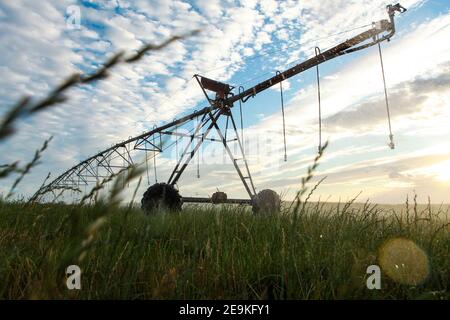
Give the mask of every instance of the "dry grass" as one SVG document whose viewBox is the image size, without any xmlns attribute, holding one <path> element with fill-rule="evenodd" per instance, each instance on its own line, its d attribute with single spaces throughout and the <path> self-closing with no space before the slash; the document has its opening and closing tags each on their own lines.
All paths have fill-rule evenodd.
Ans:
<svg viewBox="0 0 450 320">
<path fill-rule="evenodd" d="M 403 299 L 427 298 L 448 300 L 450 280 L 450 227 L 447 211 L 430 206 L 420 211 L 415 201 L 412 207 L 407 200 L 405 211 L 379 208 L 368 203 L 358 206 L 352 201 L 343 204 L 307 203 L 310 197 L 320 183 L 310 189 L 307 188 L 325 148 L 321 149 L 301 184 L 298 194 L 290 209 L 279 215 L 254 216 L 247 207 L 223 206 L 214 208 L 189 206 L 179 213 L 164 212 L 148 217 L 132 206 L 120 206 L 120 193 L 123 186 L 141 174 L 134 167 L 119 173 L 119 177 L 112 177 L 114 185 L 106 199 L 98 199 L 98 194 L 106 184 L 101 182 L 76 205 L 57 204 L 58 197 L 68 188 L 41 189 L 27 201 L 11 201 L 12 194 L 25 175 L 36 165 L 47 146 L 47 141 L 30 162 L 22 167 L 17 162 L 0 166 L 0 179 L 14 174 L 18 176 L 5 199 L 0 199 L 0 299 L 74 299 L 99 299 L 104 298 L 127 299 Z M 109 69 L 119 63 L 138 61 L 148 50 L 158 50 L 178 38 L 174 37 L 158 46 L 146 45 L 127 59 L 120 52 L 108 61 L 95 73 L 87 76 L 72 75 L 41 101 L 33 102 L 30 97 L 23 97 L 0 122 L 0 142 L 14 132 L 14 124 L 20 117 L 29 116 L 65 100 L 64 92 L 70 87 L 105 78 Z M 402 269 L 430 272 L 421 283 L 403 284 L 393 281 L 406 277 L 385 276 L 393 270 L 383 270 L 382 290 L 370 290 L 366 288 L 366 266 L 378 263 L 380 253 L 389 239 L 409 239 L 409 247 L 420 249 L 422 260 L 428 262 L 428 268 L 417 268 L 416 261 L 403 259 L 406 255 L 389 251 L 390 260 L 402 259 Z M 82 290 L 69 291 L 65 284 L 65 268 L 73 263 L 82 268 Z M 53 203 L 39 203 L 44 192 L 54 194 Z M 408 274 L 408 281 L 418 280 L 413 272 Z"/>
<path fill-rule="evenodd" d="M 450 240 L 448 218 L 433 211 L 431 218 L 419 215 L 415 221 L 410 215 L 410 222 L 381 214 L 383 209 L 372 210 L 367 206 L 360 209 L 345 210 L 346 206 L 324 208 L 320 203 L 308 205 L 293 225 L 293 215 L 254 216 L 246 207 L 199 208 L 190 206 L 180 213 L 163 213 L 147 217 L 138 209 L 101 203 L 91 206 L 82 205 L 42 204 L 25 208 L 19 203 L 0 203 L 0 297 L 10 299 L 32 298 L 131 299 L 268 299 L 386 299 L 449 298 L 450 270 Z M 381 290 L 367 290 L 366 285 L 366 267 L 377 263 L 379 250 L 387 240 L 394 238 L 409 238 L 426 253 L 430 268 L 430 274 L 423 283 L 415 285 L 400 284 L 383 275 Z M 82 291 L 68 291 L 65 286 L 65 268 L 72 263 L 82 268 Z"/>
</svg>

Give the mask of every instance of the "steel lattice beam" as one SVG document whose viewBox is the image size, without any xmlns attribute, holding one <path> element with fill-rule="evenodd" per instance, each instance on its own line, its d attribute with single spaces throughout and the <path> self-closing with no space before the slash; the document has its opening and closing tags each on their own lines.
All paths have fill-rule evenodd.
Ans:
<svg viewBox="0 0 450 320">
<path fill-rule="evenodd" d="M 231 111 L 234 103 L 238 101 L 245 102 L 259 93 L 289 78 L 337 57 L 367 48 L 388 40 L 395 34 L 395 28 L 394 17 L 396 12 L 403 12 L 407 10 L 398 4 L 386 6 L 390 20 L 382 20 L 373 24 L 372 28 L 336 46 L 286 70 L 246 90 L 239 90 L 235 96 L 232 92 L 235 87 L 197 75 L 195 76 L 208 102 L 209 106 L 142 134 L 112 146 L 98 153 L 67 170 L 43 188 L 50 191 L 54 187 L 64 185 L 68 183 L 79 185 L 81 180 L 85 185 L 91 182 L 88 178 L 95 178 L 97 183 L 100 177 L 109 176 L 128 166 L 135 163 L 130 152 L 134 150 L 147 152 L 152 151 L 154 157 L 165 150 L 155 144 L 155 138 L 158 133 L 161 142 L 161 135 L 171 135 L 190 139 L 185 151 L 180 158 L 169 179 L 170 184 L 176 183 L 200 146 L 205 141 L 221 141 L 232 161 L 250 197 L 254 196 L 256 191 L 250 173 L 243 149 Z M 236 134 L 236 138 L 230 141 L 237 141 L 244 160 L 244 169 L 248 176 L 244 176 L 229 148 L 227 137 L 223 135 L 217 123 L 220 116 L 227 116 L 227 122 L 231 119 L 233 129 Z M 175 129 L 199 117 L 203 117 L 193 134 L 189 135 L 177 133 Z M 208 134 L 213 127 L 217 130 L 221 140 L 207 138 Z M 213 99 L 208 96 L 207 91 L 215 92 L 217 96 Z M 113 163 L 117 158 L 121 159 L 128 165 Z M 208 124 L 206 132 L 200 135 L 199 131 Z M 189 150 L 194 144 L 194 140 L 196 140 L 194 148 Z"/>
</svg>

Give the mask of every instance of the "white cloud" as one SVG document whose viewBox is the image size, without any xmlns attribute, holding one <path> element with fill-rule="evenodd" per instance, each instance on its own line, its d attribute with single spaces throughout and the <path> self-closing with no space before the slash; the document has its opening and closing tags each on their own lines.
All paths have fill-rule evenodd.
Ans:
<svg viewBox="0 0 450 320">
<path fill-rule="evenodd" d="M 450 13 L 426 22 L 394 39 L 384 50 L 386 68 L 389 87 L 394 134 L 401 141 L 397 146 L 400 150 L 390 155 L 385 144 L 387 140 L 387 124 L 379 63 L 376 50 L 356 59 L 322 81 L 322 104 L 325 138 L 331 134 L 333 144 L 342 145 L 343 141 L 349 144 L 364 140 L 372 148 L 384 148 L 384 152 L 378 149 L 377 153 L 386 158 L 378 158 L 375 153 L 372 165 L 358 157 L 355 161 L 355 148 L 351 147 L 345 159 L 346 166 L 333 166 L 333 175 L 341 176 L 344 188 L 340 187 L 336 195 L 350 195 L 364 188 L 366 196 L 372 196 L 379 201 L 386 190 L 402 180 L 394 179 L 388 174 L 397 162 L 406 164 L 403 170 L 411 170 L 415 167 L 421 168 L 408 183 L 408 187 L 399 188 L 394 197 L 389 197 L 389 201 L 400 201 L 415 188 L 422 191 L 426 190 L 433 195 L 432 180 L 439 186 L 439 177 L 426 177 L 423 172 L 430 172 L 429 166 L 440 166 L 439 161 L 448 158 L 447 154 L 442 157 L 437 155 L 443 150 L 448 150 L 445 145 L 440 145 L 450 133 L 447 125 L 450 120 L 449 104 L 448 67 L 450 52 L 448 41 Z M 292 163 L 282 170 L 265 175 L 267 183 L 279 181 L 279 186 L 288 186 L 291 174 L 305 168 L 314 153 L 312 146 L 317 145 L 317 92 L 314 85 L 301 90 L 290 102 L 286 110 L 288 129 L 301 128 L 299 132 L 291 131 L 288 138 L 289 154 L 305 157 L 306 161 Z M 281 133 L 279 115 L 272 115 L 253 127 Z M 436 191 L 435 201 L 447 201 L 442 188 Z M 337 190 L 331 177 L 325 184 L 324 190 Z M 422 155 L 416 158 L 411 153 L 410 149 L 415 147 Z M 330 155 L 332 164 L 338 150 L 332 147 Z M 435 149 L 422 149 L 429 144 L 438 144 Z M 339 130 L 332 126 L 334 121 L 338 121 L 340 126 Z M 418 165 L 423 160 L 426 154 L 428 161 Z M 320 175 L 327 175 L 332 173 L 326 170 Z M 416 137 L 420 137 L 425 141 L 419 143 Z M 373 166 L 380 171 L 370 171 Z M 296 181 L 291 187 L 295 189 Z M 279 133 L 278 141 L 282 141 Z"/>
<path fill-rule="evenodd" d="M 233 1 L 150 1 L 139 0 L 135 1 L 107 1 L 100 4 L 100 9 L 82 7 L 82 30 L 68 32 L 65 28 L 64 14 L 66 7 L 73 1 L 16 1 L 0 5 L 0 41 L 5 45 L 0 48 L 0 69 L 3 76 L 0 80 L 0 93 L 2 104 L 9 105 L 18 98 L 20 93 L 43 95 L 66 75 L 79 70 L 93 70 L 99 61 L 103 61 L 118 49 L 135 50 L 144 42 L 158 42 L 170 35 L 198 28 L 203 32 L 197 37 L 178 42 L 159 52 L 146 56 L 139 64 L 117 67 L 110 78 L 90 87 L 72 90 L 70 101 L 20 124 L 20 133 L 3 146 L 12 151 L 1 155 L 2 163 L 29 157 L 37 146 L 36 131 L 42 139 L 53 133 L 56 137 L 48 153 L 50 157 L 24 187 L 24 192 L 31 192 L 48 170 L 59 172 L 98 150 L 113 143 L 146 130 L 154 124 L 169 120 L 193 107 L 204 98 L 196 83 L 190 79 L 194 73 L 203 73 L 209 77 L 224 81 L 231 79 L 249 57 L 259 53 L 268 45 L 283 46 L 283 52 L 267 57 L 263 65 L 268 68 L 283 65 L 290 61 L 311 53 L 318 39 L 385 17 L 384 6 L 390 1 L 335 1 L 331 2 L 309 1 L 242 1 L 240 6 L 235 6 Z M 389 89 L 393 90 L 405 82 L 412 82 L 419 75 L 427 75 L 426 79 L 433 79 L 442 75 L 436 67 L 448 61 L 449 53 L 448 31 L 449 15 L 443 15 L 398 36 L 384 50 Z M 361 56 L 334 73 L 326 75 L 322 81 L 324 118 L 332 119 L 339 111 L 347 112 L 351 107 L 374 98 L 374 111 L 382 88 L 376 52 L 368 50 L 371 54 Z M 317 144 L 317 118 L 315 85 L 303 89 L 290 101 L 287 111 L 288 144 L 292 163 L 282 165 L 294 181 L 309 162 L 299 158 L 312 150 L 311 145 Z M 286 187 L 292 182 L 262 161 L 251 165 L 262 185 L 270 186 L 272 182 L 280 188 Z M 394 128 L 403 130 L 404 135 L 422 130 L 424 135 L 429 134 L 432 121 L 428 119 L 421 128 L 413 125 L 414 115 L 405 115 L 405 120 L 400 119 L 393 104 L 392 111 L 396 120 Z M 265 118 L 253 128 L 281 134 L 280 114 Z M 405 110 L 420 110 L 433 104 L 445 105 L 446 96 L 441 94 L 430 93 L 419 107 Z M 207 192 L 214 182 L 199 182 L 187 175 L 188 180 L 202 192 Z M 319 44 L 324 48 L 345 39 L 349 34 L 332 36 Z M 236 190 L 240 181 L 224 182 L 218 173 L 215 182 Z M 380 121 L 380 126 L 372 128 L 375 136 L 385 139 L 386 127 Z M 350 130 L 332 137 L 337 141 L 359 135 L 355 131 Z M 440 108 L 441 121 L 438 127 L 445 131 L 445 108 Z M 417 8 L 423 1 L 405 0 L 403 5 Z M 284 89 L 293 92 L 294 82 L 286 82 Z M 377 150 L 380 140 L 373 141 L 370 150 Z M 120 16 L 113 11 L 118 5 L 121 10 Z M 345 157 L 336 153 L 329 158 Z M 382 113 L 375 115 L 382 120 Z M 235 196 L 243 195 L 236 191 Z"/>
<path fill-rule="evenodd" d="M 219 0 L 197 0 L 196 3 L 200 9 L 200 11 L 206 15 L 206 17 L 211 18 L 217 18 L 221 16 L 223 11 L 222 5 L 221 4 Z"/>
</svg>

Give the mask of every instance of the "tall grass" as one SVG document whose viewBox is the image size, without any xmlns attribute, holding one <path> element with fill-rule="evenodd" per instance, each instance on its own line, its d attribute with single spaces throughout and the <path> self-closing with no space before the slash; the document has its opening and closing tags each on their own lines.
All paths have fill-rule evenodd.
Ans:
<svg viewBox="0 0 450 320">
<path fill-rule="evenodd" d="M 120 206 L 121 187 L 141 173 L 134 168 L 120 172 L 95 186 L 77 205 L 57 203 L 58 198 L 67 190 L 80 191 L 69 187 L 44 188 L 45 183 L 27 202 L 11 200 L 17 186 L 38 162 L 47 146 L 47 140 L 31 162 L 22 167 L 16 162 L 0 166 L 0 179 L 14 174 L 18 176 L 5 199 L 0 198 L 0 299 L 74 299 L 99 299 L 104 298 L 133 299 L 346 299 L 368 298 L 381 299 L 449 298 L 450 272 L 450 238 L 448 213 L 430 206 L 419 212 L 415 197 L 412 212 L 407 199 L 406 212 L 391 212 L 370 205 L 354 206 L 354 200 L 344 204 L 331 205 L 307 202 L 321 181 L 308 192 L 307 184 L 311 181 L 326 146 L 320 150 L 308 172 L 290 209 L 278 215 L 254 215 L 248 207 L 224 206 L 214 208 L 189 206 L 181 212 L 162 212 L 149 216 L 131 205 Z M 366 267 L 379 262 L 378 254 L 386 240 L 400 237 L 410 239 L 425 251 L 430 264 L 430 274 L 423 282 L 412 286 L 398 283 L 383 274 L 382 290 L 368 290 L 366 286 Z M 183 36 L 169 38 L 160 45 L 146 45 L 126 59 L 123 52 L 117 53 L 92 75 L 71 75 L 39 102 L 24 96 L 0 121 L 0 142 L 15 132 L 15 124 L 19 118 L 29 116 L 66 100 L 65 92 L 73 86 L 86 84 L 106 78 L 110 69 L 117 64 L 137 62 L 146 52 L 160 49 Z M 65 269 L 72 264 L 80 265 L 82 286 L 81 290 L 67 290 Z M 115 178 L 115 183 L 107 199 L 98 199 L 98 192 Z M 39 203 L 48 192 L 55 195 L 52 203 Z"/>
<path fill-rule="evenodd" d="M 450 270 L 450 240 L 447 217 L 442 213 L 430 211 L 410 218 L 384 214 L 383 210 L 366 204 L 357 209 L 347 206 L 325 206 L 320 203 L 307 204 L 293 229 L 293 214 L 254 216 L 247 207 L 225 206 L 213 208 L 191 206 L 178 213 L 162 213 L 147 217 L 138 208 L 113 206 L 100 202 L 93 205 L 42 204 L 26 208 L 21 203 L 0 203 L 0 297 L 8 299 L 28 298 L 135 299 L 356 299 L 386 299 L 449 298 Z M 388 238 L 404 237 L 412 240 L 427 253 L 431 268 L 430 275 L 423 284 L 412 286 L 398 284 L 383 275 L 381 290 L 368 290 L 366 286 L 366 267 L 377 263 L 377 251 Z M 65 284 L 65 268 L 71 264 L 78 264 L 82 271 L 82 290 L 68 290 Z"/>
<path fill-rule="evenodd" d="M 448 299 L 450 279 L 450 240 L 448 212 L 430 205 L 419 211 L 415 196 L 412 208 L 407 199 L 405 211 L 392 211 L 369 204 L 355 205 L 355 199 L 343 204 L 309 203 L 310 197 L 322 181 L 308 190 L 307 184 L 311 181 L 323 153 L 322 149 L 315 159 L 301 185 L 294 202 L 280 214 L 254 215 L 248 207 L 223 205 L 219 207 L 188 206 L 181 212 L 161 212 L 148 216 L 131 204 L 125 207 L 119 203 L 123 186 L 143 173 L 132 167 L 97 184 L 78 204 L 40 203 L 36 200 L 43 194 L 34 195 L 28 202 L 15 202 L 0 200 L 0 299 L 100 299 L 104 298 L 125 299 L 412 299 L 420 298 Z M 379 252 L 388 239 L 408 238 L 425 252 L 431 271 L 426 279 L 413 285 L 401 284 L 383 274 L 381 290 L 369 290 L 366 285 L 367 267 L 379 263 Z M 65 269 L 74 263 L 82 269 L 82 290 L 67 290 Z M 114 182 L 108 198 L 99 199 L 98 194 L 110 180 Z M 414 270 L 415 261 L 410 259 L 403 268 Z M 24 170 L 19 170 L 19 179 Z"/>
</svg>

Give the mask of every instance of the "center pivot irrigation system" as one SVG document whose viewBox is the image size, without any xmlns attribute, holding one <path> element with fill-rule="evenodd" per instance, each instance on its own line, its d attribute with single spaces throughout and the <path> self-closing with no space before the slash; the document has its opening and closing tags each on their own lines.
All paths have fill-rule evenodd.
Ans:
<svg viewBox="0 0 450 320">
<path fill-rule="evenodd" d="M 242 143 L 242 135 L 240 136 L 231 110 L 238 101 L 240 106 L 250 98 L 254 97 L 259 93 L 280 83 L 283 118 L 283 127 L 285 154 L 286 162 L 286 140 L 284 126 L 284 110 L 281 82 L 316 66 L 317 70 L 318 89 L 320 88 L 318 66 L 322 63 L 340 56 L 378 45 L 384 80 L 384 71 L 380 43 L 391 39 L 396 32 L 394 17 L 396 13 L 407 11 L 399 4 L 386 6 L 389 19 L 382 20 L 372 24 L 372 28 L 359 34 L 332 48 L 322 52 L 316 47 L 315 56 L 282 72 L 277 72 L 276 75 L 248 89 L 241 87 L 235 93 L 235 87 L 228 84 L 209 79 L 200 75 L 194 76 L 201 88 L 208 102 L 209 106 L 183 117 L 117 144 L 79 163 L 62 174 L 43 188 L 49 190 L 59 187 L 77 187 L 99 182 L 99 179 L 108 177 L 135 164 L 131 152 L 137 150 L 145 153 L 145 164 L 147 168 L 147 177 L 150 185 L 148 166 L 149 159 L 153 159 L 154 172 L 156 183 L 150 186 L 144 194 L 141 203 L 144 211 L 149 212 L 162 206 L 171 209 L 180 209 L 183 202 L 235 203 L 252 205 L 255 212 L 263 210 L 279 210 L 280 204 L 280 198 L 274 191 L 267 189 L 257 193 L 249 168 Z M 212 141 L 222 143 L 236 170 L 250 199 L 227 199 L 227 195 L 223 192 L 215 192 L 211 198 L 180 197 L 177 187 L 177 183 L 188 165 L 204 141 Z M 156 168 L 156 156 L 177 144 L 179 139 L 189 139 L 166 183 L 158 183 Z M 393 137 L 390 126 L 389 107 L 385 81 L 384 84 L 390 135 L 389 147 L 394 148 Z M 198 121 L 189 133 L 181 133 L 177 130 L 180 126 L 192 121 Z M 163 148 L 162 135 L 175 136 L 176 141 Z M 233 142 L 238 144 L 239 159 L 231 150 L 229 144 Z M 213 139 L 208 137 L 212 130 L 216 131 L 220 139 Z M 234 130 L 235 138 L 229 139 L 226 133 L 228 129 Z M 320 115 L 320 89 L 319 90 L 319 117 Z M 208 93 L 216 94 L 214 98 L 210 97 Z M 219 118 L 224 120 L 219 124 Z"/>
</svg>

